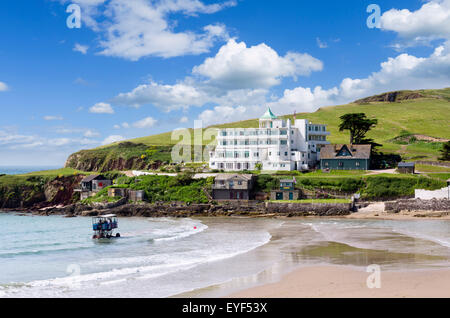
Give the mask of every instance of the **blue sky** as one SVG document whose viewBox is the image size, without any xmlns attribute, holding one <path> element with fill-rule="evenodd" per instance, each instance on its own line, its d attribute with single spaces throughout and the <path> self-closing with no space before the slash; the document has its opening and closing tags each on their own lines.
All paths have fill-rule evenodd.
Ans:
<svg viewBox="0 0 450 318">
<path fill-rule="evenodd" d="M 207 1 L 193 0 L 73 0 L 4 0 L 0 4 L 0 165 L 63 165 L 69 153 L 119 140 L 150 135 L 183 127 L 192 127 L 194 120 L 201 119 L 205 125 L 256 117 L 269 105 L 279 114 L 313 111 L 322 106 L 342 104 L 369 95 L 397 89 L 442 88 L 450 86 L 450 0 L 414 1 L 361 0 L 341 1 L 316 1 L 282 0 L 278 1 L 238 0 Z M 68 28 L 66 22 L 70 14 L 65 11 L 70 4 L 78 4 L 81 10 L 81 28 Z M 381 12 L 379 28 L 368 29 L 366 21 L 370 14 L 365 11 L 371 2 L 380 6 Z"/>
</svg>

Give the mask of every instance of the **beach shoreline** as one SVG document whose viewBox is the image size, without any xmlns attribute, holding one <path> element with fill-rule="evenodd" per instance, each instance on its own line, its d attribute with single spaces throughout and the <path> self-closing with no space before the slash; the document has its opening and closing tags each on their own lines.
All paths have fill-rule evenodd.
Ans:
<svg viewBox="0 0 450 318">
<path fill-rule="evenodd" d="M 278 282 L 265 284 L 230 294 L 228 298 L 355 298 L 450 298 L 450 269 L 420 270 L 408 270 L 386 271 L 380 270 L 380 288 L 368 288 L 367 281 L 372 272 L 368 273 L 364 268 L 358 268 L 347 266 L 322 265 L 298 268 L 283 276 Z"/>
</svg>

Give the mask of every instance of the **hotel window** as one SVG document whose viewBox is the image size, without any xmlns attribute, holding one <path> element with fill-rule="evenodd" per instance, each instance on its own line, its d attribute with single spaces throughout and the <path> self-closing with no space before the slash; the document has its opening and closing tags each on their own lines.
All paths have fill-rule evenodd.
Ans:
<svg viewBox="0 0 450 318">
<path fill-rule="evenodd" d="M 288 156 L 288 152 L 285 152 L 285 156 Z"/>
<path fill-rule="evenodd" d="M 272 152 L 269 152 L 269 156 L 272 156 Z"/>
<path fill-rule="evenodd" d="M 343 167 L 344 165 L 344 163 L 343 162 L 339 162 L 339 167 Z"/>
<path fill-rule="evenodd" d="M 259 153 L 257 151 L 255 154 L 254 152 L 254 157 L 259 157 Z"/>
<path fill-rule="evenodd" d="M 244 156 L 246 157 L 244 158 L 249 158 L 250 157 L 250 153 L 248 152 L 249 151 L 245 152 Z"/>
<path fill-rule="evenodd" d="M 277 152 L 277 153 L 278 158 L 281 154 L 280 152 Z"/>
<path fill-rule="evenodd" d="M 281 130 L 280 133 L 280 135 L 287 135 L 287 130 Z"/>
<path fill-rule="evenodd" d="M 360 167 L 360 162 L 356 162 L 356 167 Z"/>
<path fill-rule="evenodd" d="M 328 161 L 327 163 L 326 161 L 325 166 L 328 167 L 329 165 Z"/>
<path fill-rule="evenodd" d="M 287 140 L 281 140 L 280 143 L 282 145 L 287 145 Z"/>
</svg>

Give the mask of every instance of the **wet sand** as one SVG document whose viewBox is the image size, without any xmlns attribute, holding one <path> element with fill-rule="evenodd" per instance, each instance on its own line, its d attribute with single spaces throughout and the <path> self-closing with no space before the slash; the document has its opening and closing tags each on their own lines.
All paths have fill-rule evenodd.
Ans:
<svg viewBox="0 0 450 318">
<path fill-rule="evenodd" d="M 450 250 L 448 246 L 449 222 L 442 220 L 374 220 L 335 218 L 293 218 L 283 220 L 282 225 L 270 231 L 272 236 L 271 242 L 245 255 L 246 261 L 238 260 L 240 264 L 273 260 L 272 265 L 257 273 L 238 276 L 231 281 L 186 293 L 177 297 L 201 297 L 277 298 L 384 297 L 394 298 L 409 297 L 450 297 Z M 377 263 L 381 270 L 381 289 L 371 289 L 367 288 L 367 279 L 372 273 L 366 272 L 367 267 Z M 235 264 L 237 260 L 232 260 L 228 266 Z"/>
<path fill-rule="evenodd" d="M 380 288 L 369 289 L 366 282 L 372 273 L 368 273 L 361 269 L 344 266 L 317 266 L 298 269 L 284 276 L 279 282 L 263 285 L 239 292 L 234 293 L 228 297 L 235 298 L 420 298 L 450 298 L 450 269 L 436 270 L 390 271 L 380 273 Z"/>
</svg>

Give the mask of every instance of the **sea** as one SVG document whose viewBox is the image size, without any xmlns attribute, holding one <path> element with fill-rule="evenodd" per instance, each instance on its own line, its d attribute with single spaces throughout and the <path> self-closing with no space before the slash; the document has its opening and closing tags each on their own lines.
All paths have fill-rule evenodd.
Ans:
<svg viewBox="0 0 450 318">
<path fill-rule="evenodd" d="M 56 165 L 50 166 L 1 166 L 0 164 L 0 175 L 4 174 L 13 175 L 24 174 L 32 172 L 49 170 L 58 169 L 62 167 L 60 166 L 54 166 Z"/>
<path fill-rule="evenodd" d="M 386 270 L 447 269 L 450 265 L 450 222 L 445 220 L 416 220 L 408 221 L 329 219 L 202 218 L 196 219 L 148 218 L 119 218 L 119 231 L 122 237 L 105 242 L 92 240 L 92 219 L 87 217 L 66 218 L 62 216 L 41 216 L 12 212 L 0 212 L 0 297 L 177 297 L 181 295 L 192 297 L 221 297 L 243 289 L 278 280 L 283 274 L 297 267 L 321 264 L 337 264 L 364 268 L 376 263 Z"/>
</svg>

